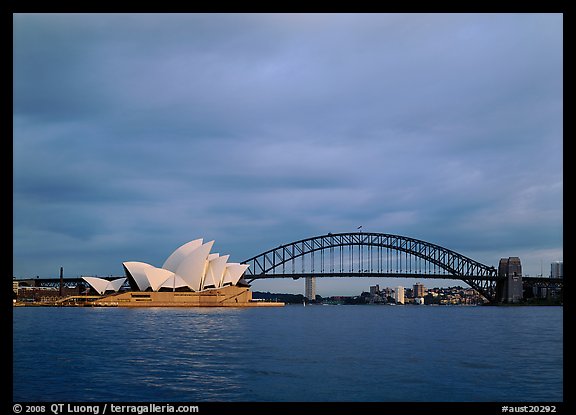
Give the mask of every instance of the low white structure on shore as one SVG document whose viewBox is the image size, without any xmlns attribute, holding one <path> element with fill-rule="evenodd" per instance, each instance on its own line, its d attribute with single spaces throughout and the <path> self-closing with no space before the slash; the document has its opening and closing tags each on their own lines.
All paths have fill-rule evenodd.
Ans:
<svg viewBox="0 0 576 415">
<path fill-rule="evenodd" d="M 85 281 L 95 290 L 101 295 L 103 295 L 107 292 L 118 292 L 126 280 L 126 278 L 120 278 L 110 281 L 102 278 L 94 277 L 81 277 Z"/>
</svg>

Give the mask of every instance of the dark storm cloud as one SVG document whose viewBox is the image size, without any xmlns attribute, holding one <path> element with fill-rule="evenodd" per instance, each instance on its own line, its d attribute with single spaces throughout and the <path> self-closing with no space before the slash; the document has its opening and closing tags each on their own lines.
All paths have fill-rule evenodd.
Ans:
<svg viewBox="0 0 576 415">
<path fill-rule="evenodd" d="M 49 274 L 63 262 L 76 264 L 66 268 L 72 273 L 119 273 L 119 263 L 127 258 L 158 263 L 180 244 L 203 235 L 240 260 L 282 243 L 326 232 L 351 231 L 361 224 L 368 230 L 412 236 L 445 246 L 492 265 L 502 256 L 525 255 L 525 264 L 562 258 L 562 61 L 562 16 L 558 14 L 128 14 L 14 14 L 14 275 Z M 48 243 L 53 254 L 50 261 L 43 252 Z"/>
</svg>

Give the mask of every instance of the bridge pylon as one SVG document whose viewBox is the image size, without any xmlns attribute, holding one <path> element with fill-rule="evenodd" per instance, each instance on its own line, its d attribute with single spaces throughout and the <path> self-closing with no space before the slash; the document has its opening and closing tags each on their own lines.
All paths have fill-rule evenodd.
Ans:
<svg viewBox="0 0 576 415">
<path fill-rule="evenodd" d="M 501 303 L 515 303 L 520 302 L 523 298 L 523 293 L 522 270 L 521 261 L 519 257 L 500 258 L 498 270 L 498 276 L 503 278 L 496 282 L 496 300 Z"/>
</svg>

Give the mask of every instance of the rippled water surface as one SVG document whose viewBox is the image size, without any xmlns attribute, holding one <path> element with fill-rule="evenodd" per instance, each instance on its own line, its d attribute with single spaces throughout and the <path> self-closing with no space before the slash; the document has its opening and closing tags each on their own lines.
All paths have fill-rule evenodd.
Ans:
<svg viewBox="0 0 576 415">
<path fill-rule="evenodd" d="M 251 401 L 398 401 L 402 402 L 559 401 L 563 400 L 562 307 L 304 306 L 287 306 L 282 308 L 143 308 L 65 308 L 19 307 L 13 309 L 13 392 L 15 401 Z"/>
</svg>

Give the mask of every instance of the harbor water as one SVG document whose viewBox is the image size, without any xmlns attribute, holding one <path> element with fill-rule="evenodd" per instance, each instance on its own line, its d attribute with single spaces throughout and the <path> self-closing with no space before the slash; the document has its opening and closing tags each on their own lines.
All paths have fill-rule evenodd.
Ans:
<svg viewBox="0 0 576 415">
<path fill-rule="evenodd" d="M 281 308 L 161 308 L 17 307 L 13 309 L 13 401 L 202 402 L 550 402 L 563 401 L 563 307 L 382 306 L 378 305 L 306 306 L 289 305 Z"/>
</svg>

